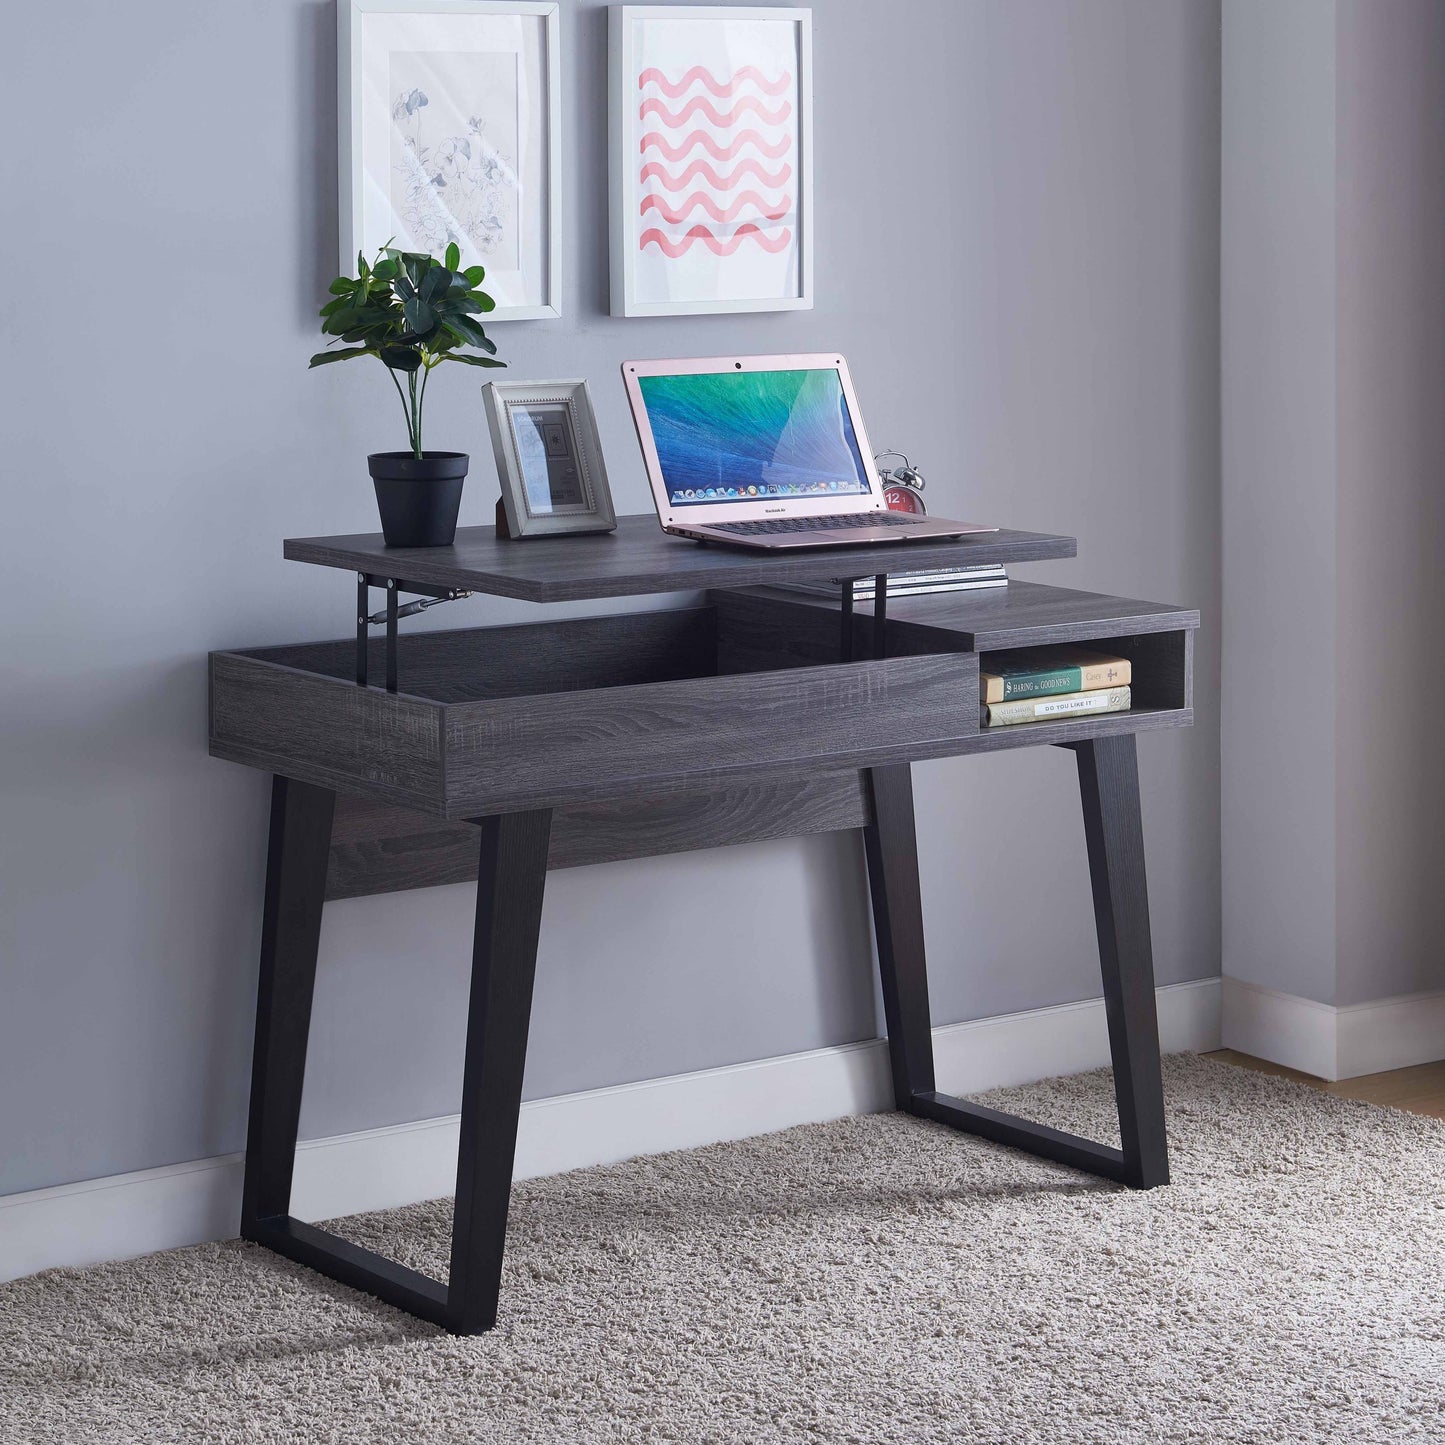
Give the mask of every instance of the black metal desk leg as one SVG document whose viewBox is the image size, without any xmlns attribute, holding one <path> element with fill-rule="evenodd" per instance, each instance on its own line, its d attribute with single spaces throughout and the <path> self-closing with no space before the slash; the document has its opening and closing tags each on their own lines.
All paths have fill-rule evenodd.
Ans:
<svg viewBox="0 0 1445 1445">
<path fill-rule="evenodd" d="M 332 791 L 276 775 L 273 780 L 248 1133 L 240 1233 L 256 1240 L 259 1221 L 288 1214 L 335 798 Z"/>
<path fill-rule="evenodd" d="M 1070 745 L 1077 750 L 1123 1148 L 1106 1145 L 936 1090 L 911 785 L 907 764 L 869 772 L 873 819 L 864 832 L 895 1097 L 901 1110 L 1134 1187 L 1147 1188 L 1169 1182 L 1133 736 Z"/>
<path fill-rule="evenodd" d="M 472 975 L 465 1060 L 452 1254 L 447 1294 L 447 1326 L 457 1334 L 476 1334 L 491 1328 L 496 1320 L 551 824 L 550 809 L 478 819 L 481 841 Z"/>
<path fill-rule="evenodd" d="M 1117 1101 L 1127 1182 L 1142 1189 L 1169 1183 L 1169 1177 L 1156 1002 L 1134 735 L 1124 735 L 1075 744 L 1077 759 Z"/>
<path fill-rule="evenodd" d="M 915 1095 L 935 1090 L 935 1078 L 910 768 L 906 763 L 868 771 L 873 821 L 863 830 L 896 1106 L 901 1110 L 912 1110 Z"/>
</svg>

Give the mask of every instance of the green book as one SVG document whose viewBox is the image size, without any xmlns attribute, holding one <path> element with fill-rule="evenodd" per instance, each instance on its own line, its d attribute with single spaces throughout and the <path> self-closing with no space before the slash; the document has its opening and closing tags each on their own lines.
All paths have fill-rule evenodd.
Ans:
<svg viewBox="0 0 1445 1445">
<path fill-rule="evenodd" d="M 1033 648 L 987 654 L 980 663 L 980 702 L 992 704 L 1021 699 L 1069 694 L 1128 685 L 1132 681 L 1130 660 L 1074 646 Z"/>
</svg>

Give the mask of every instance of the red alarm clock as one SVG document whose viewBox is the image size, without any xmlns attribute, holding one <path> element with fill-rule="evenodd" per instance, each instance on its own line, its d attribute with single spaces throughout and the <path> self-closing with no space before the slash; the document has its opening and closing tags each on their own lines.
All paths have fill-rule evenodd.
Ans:
<svg viewBox="0 0 1445 1445">
<path fill-rule="evenodd" d="M 906 455 L 896 451 L 884 451 L 875 455 L 874 460 L 878 468 L 886 507 L 892 511 L 924 516 L 927 510 L 920 494 L 925 484 L 923 476 L 914 468 Z M 891 467 L 881 465 L 886 458 L 898 458 L 898 464 Z"/>
</svg>

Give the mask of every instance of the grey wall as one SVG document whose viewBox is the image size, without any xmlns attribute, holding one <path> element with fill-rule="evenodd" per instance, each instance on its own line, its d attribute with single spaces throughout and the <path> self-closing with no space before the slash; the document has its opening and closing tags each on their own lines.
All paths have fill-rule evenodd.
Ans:
<svg viewBox="0 0 1445 1445">
<path fill-rule="evenodd" d="M 1431 729 L 1445 707 L 1438 629 L 1445 602 L 1440 555 L 1445 516 L 1445 9 L 1433 1 L 1225 0 L 1223 16 L 1222 359 L 1224 570 L 1223 810 L 1223 962 L 1226 975 L 1339 1006 L 1445 987 L 1445 896 L 1437 881 L 1445 846 L 1445 788 Z"/>
<path fill-rule="evenodd" d="M 1337 733 L 1338 901 L 1337 1002 L 1343 1005 L 1445 986 L 1445 891 L 1439 884 L 1445 853 L 1445 783 L 1434 726 L 1445 712 L 1440 626 L 1445 614 L 1445 79 L 1445 9 L 1435 0 L 1396 0 L 1387 8 L 1361 0 L 1343 0 L 1338 9 L 1339 524 Z"/>
<path fill-rule="evenodd" d="M 12 15 L 1 65 L 12 116 L 46 116 L 46 150 L 5 148 L 0 194 L 22 200 L 28 284 L 9 286 L 3 308 L 6 502 L 0 940 L 0 1193 L 230 1151 L 241 1145 L 260 900 L 266 781 L 204 753 L 204 653 L 212 648 L 344 634 L 352 602 L 336 577 L 281 562 L 281 537 L 375 527 L 362 456 L 397 443 L 395 405 L 380 370 L 304 371 L 336 241 L 332 6 L 283 0 L 233 6 L 80 1 Z M 624 356 L 836 347 L 848 354 L 876 443 L 907 446 L 924 464 L 935 510 L 1079 535 L 1080 557 L 1032 575 L 1203 608 L 1195 732 L 1140 742 L 1160 981 L 1211 976 L 1218 962 L 1218 348 L 1219 14 L 1213 3 L 908 0 L 817 0 L 818 306 L 811 314 L 614 322 L 606 313 L 605 17 L 601 5 L 563 0 L 566 199 L 563 320 L 495 329 L 516 378 L 590 375 L 619 511 L 649 508 L 616 368 Z M 861 859 L 852 840 L 833 837 L 557 874 L 549 888 L 527 1090 L 534 1097 L 854 1039 L 876 1031 Z M 920 832 L 939 1023 L 1073 1000 L 1099 992 L 1071 757 L 1049 751 L 919 768 Z M 304 1132 L 314 1136 L 454 1111 L 470 910 L 464 888 L 333 905 L 326 921 Z M 488 521 L 493 497 L 485 429 L 471 375 L 441 376 L 429 412 L 429 442 L 473 452 L 463 521 Z M 446 625 L 532 617 L 525 605 L 476 600 Z M 723 899 L 701 927 L 688 905 Z"/>
<path fill-rule="evenodd" d="M 1223 962 L 1226 976 L 1333 1003 L 1335 858 L 1336 510 L 1335 20 L 1333 6 L 1316 0 L 1224 0 L 1221 257 L 1222 362 L 1223 636 L 1228 669 L 1221 699 Z"/>
</svg>

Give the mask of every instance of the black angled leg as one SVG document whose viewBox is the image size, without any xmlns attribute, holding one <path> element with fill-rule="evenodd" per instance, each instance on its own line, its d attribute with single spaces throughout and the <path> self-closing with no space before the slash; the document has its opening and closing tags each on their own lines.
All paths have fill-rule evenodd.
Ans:
<svg viewBox="0 0 1445 1445">
<path fill-rule="evenodd" d="M 461 1119 L 461 1131 L 447 1313 L 448 1328 L 462 1335 L 490 1330 L 496 1319 L 551 826 L 550 809 L 480 819 L 481 845 Z"/>
<path fill-rule="evenodd" d="M 873 818 L 864 832 L 896 1105 L 902 1110 L 1138 1188 L 1149 1188 L 1169 1181 L 1133 736 L 1076 744 L 1123 1148 L 1115 1148 L 936 1091 L 910 776 L 906 765 L 871 770 L 869 776 Z"/>
<path fill-rule="evenodd" d="M 863 830 L 896 1106 L 900 1110 L 911 1110 L 915 1096 L 935 1089 L 934 1066 L 910 767 L 907 763 L 869 770 L 868 778 L 872 804 L 872 822 Z"/>
<path fill-rule="evenodd" d="M 1123 735 L 1075 744 L 1122 1143 L 1131 1186 L 1147 1188 L 1169 1183 L 1169 1175 L 1154 976 L 1134 735 Z"/>
<path fill-rule="evenodd" d="M 261 1221 L 288 1214 L 335 798 L 332 791 L 276 775 L 273 782 L 241 1228 L 242 1236 L 256 1240 Z"/>
<path fill-rule="evenodd" d="M 550 810 L 480 819 L 480 861 L 450 1278 L 446 1285 L 288 1214 L 334 806 L 333 792 L 277 776 L 273 791 L 261 967 L 241 1233 L 283 1255 L 456 1333 L 479 1333 L 495 1324 L 551 821 Z"/>
</svg>

